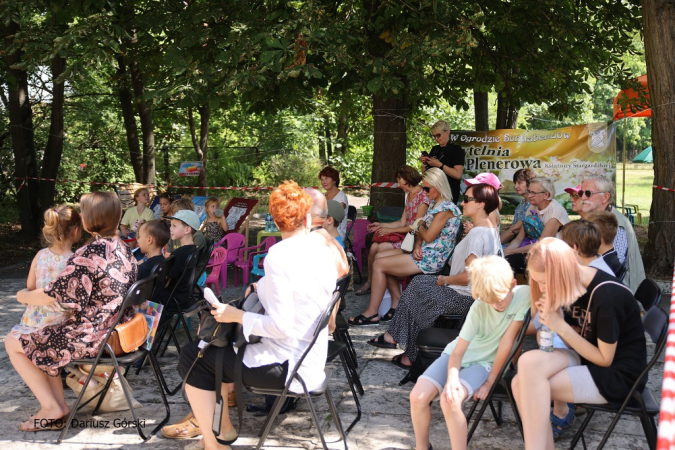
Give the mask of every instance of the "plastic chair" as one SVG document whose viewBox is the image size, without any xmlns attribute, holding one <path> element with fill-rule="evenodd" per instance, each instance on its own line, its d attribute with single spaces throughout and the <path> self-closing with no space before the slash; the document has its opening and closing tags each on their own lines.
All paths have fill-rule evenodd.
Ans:
<svg viewBox="0 0 675 450">
<path fill-rule="evenodd" d="M 603 438 L 597 448 L 603 448 L 613 431 L 621 416 L 625 414 L 639 417 L 650 449 L 655 449 L 657 441 L 657 429 L 654 418 L 659 414 L 660 405 L 656 400 L 652 391 L 647 385 L 641 393 L 638 389 L 641 383 L 646 377 L 657 361 L 665 347 L 667 341 L 669 318 L 667 313 L 657 304 L 648 310 L 643 320 L 643 327 L 655 344 L 654 354 L 643 371 L 637 379 L 623 403 L 619 408 L 606 404 L 576 404 L 587 409 L 587 415 L 573 439 L 569 448 L 573 450 L 580 438 L 585 449 L 586 445 L 583 433 L 596 411 L 615 413 L 614 418 L 604 434 Z"/>
<path fill-rule="evenodd" d="M 364 250 L 368 255 L 368 250 L 365 244 L 365 239 L 367 232 L 367 226 L 371 223 L 365 219 L 356 219 L 352 224 L 351 229 L 353 232 L 353 238 L 348 241 L 348 250 L 355 256 L 357 263 L 357 269 L 361 281 L 361 271 L 363 266 L 362 259 L 362 254 Z"/>
<path fill-rule="evenodd" d="M 113 331 L 124 315 L 119 313 L 105 337 L 96 358 L 86 359 L 73 359 L 68 365 L 91 364 L 92 366 L 86 380 L 84 386 L 89 384 L 99 364 L 112 364 L 114 368 L 104 389 L 84 403 L 80 404 L 87 389 L 82 389 L 74 404 L 56 443 L 59 443 L 64 439 L 75 415 L 82 407 L 98 397 L 98 402 L 94 410 L 93 415 L 97 414 L 99 408 L 116 374 L 121 375 L 121 367 L 127 367 L 149 357 L 159 392 L 166 411 L 166 416 L 146 435 L 143 431 L 143 427 L 137 426 L 137 431 L 142 440 L 146 441 L 166 424 L 170 417 L 170 408 L 161 384 L 162 380 L 157 361 L 154 355 L 143 346 L 131 353 L 116 357 L 108 342 Z M 140 305 L 148 299 L 155 287 L 157 276 L 152 275 L 147 278 L 134 283 L 128 291 L 120 307 L 120 311 L 124 311 L 129 307 Z M 133 404 L 130 389 L 126 382 L 120 383 L 135 423 L 140 423 Z M 102 357 L 107 349 L 110 356 Z"/>
<path fill-rule="evenodd" d="M 313 391 L 309 392 L 302 378 L 297 372 L 305 358 L 312 348 L 321 332 L 328 324 L 333 309 L 341 297 L 337 291 L 321 315 L 311 341 L 292 369 L 289 366 L 289 373 L 285 387 L 281 389 L 261 388 L 247 385 L 246 388 L 254 394 L 269 395 L 277 396 L 273 406 L 261 431 L 260 439 L 256 448 L 261 449 L 270 431 L 279 412 L 287 397 L 306 398 L 315 425 L 319 434 L 324 449 L 328 450 L 323 434 L 321 425 L 312 401 L 312 397 L 325 396 L 333 419 L 343 441 L 345 450 L 347 450 L 347 443 L 346 434 L 342 426 L 338 412 L 333 400 L 328 386 L 330 379 L 330 374 L 326 373 L 326 378 L 320 387 Z M 291 383 L 296 379 L 304 390 L 298 393 L 290 391 Z"/>
<path fill-rule="evenodd" d="M 218 247 L 213 250 L 209 264 L 207 264 L 206 269 L 211 268 L 211 272 L 207 276 L 205 284 L 207 286 L 214 286 L 216 291 L 216 295 L 220 295 L 220 289 L 221 265 L 226 264 L 226 260 L 228 252 L 225 248 Z"/>
<path fill-rule="evenodd" d="M 248 284 L 250 270 L 253 266 L 253 257 L 258 254 L 267 253 L 270 247 L 276 243 L 275 237 L 269 236 L 262 241 L 258 246 L 238 248 L 238 253 L 237 260 L 234 264 L 235 270 L 235 278 L 234 282 L 235 286 L 238 286 L 239 279 L 238 278 L 238 269 L 242 269 L 243 281 L 244 286 Z M 245 255 L 248 251 L 248 256 Z"/>
<path fill-rule="evenodd" d="M 651 279 L 645 278 L 638 287 L 634 295 L 635 298 L 641 303 L 644 310 L 649 311 L 651 307 L 660 303 L 662 295 L 661 289 L 656 282 Z"/>
<path fill-rule="evenodd" d="M 228 265 L 232 265 L 236 262 L 239 249 L 245 246 L 246 242 L 246 239 L 244 235 L 240 233 L 227 233 L 216 245 L 217 248 L 221 246 L 227 250 L 227 258 L 226 263 L 221 266 L 221 273 L 220 277 L 221 287 L 227 288 L 227 271 Z"/>
<path fill-rule="evenodd" d="M 253 259 L 252 266 L 250 272 L 251 278 L 252 280 L 254 275 L 258 277 L 258 278 L 262 278 L 265 274 L 261 259 L 263 259 L 268 253 L 262 253 L 254 256 Z"/>
</svg>

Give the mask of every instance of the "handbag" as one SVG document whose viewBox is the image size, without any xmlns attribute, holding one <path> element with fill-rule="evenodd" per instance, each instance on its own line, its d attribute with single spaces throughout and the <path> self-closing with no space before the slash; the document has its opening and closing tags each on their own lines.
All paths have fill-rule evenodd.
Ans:
<svg viewBox="0 0 675 450">
<path fill-rule="evenodd" d="M 146 342 L 148 335 L 148 326 L 144 315 L 138 312 L 131 320 L 123 324 L 118 324 L 113 331 L 110 336 L 108 343 L 112 349 L 115 356 L 120 356 L 134 351 Z"/>
<path fill-rule="evenodd" d="M 424 220 L 421 218 L 417 218 L 411 226 L 412 230 L 406 234 L 405 238 L 402 243 L 401 248 L 404 252 L 412 253 L 415 241 L 415 235 L 420 223 Z"/>
<path fill-rule="evenodd" d="M 83 388 L 86 389 L 81 402 L 93 410 L 96 404 L 95 402 L 88 403 L 91 398 L 103 390 L 114 368 L 112 365 L 98 365 L 95 372 L 86 388 L 83 384 L 78 381 L 82 378 L 86 378 L 91 370 L 92 365 L 88 364 L 83 364 L 76 367 L 70 366 L 65 369 L 70 372 L 66 378 L 66 384 L 79 396 Z M 129 406 L 126 399 L 122 385 L 123 382 L 133 396 L 133 391 L 129 386 L 125 378 L 117 373 L 111 383 L 99 408 L 100 413 L 105 413 L 128 410 Z M 131 399 L 134 409 L 139 408 L 142 406 L 139 402 L 132 397 Z"/>
<path fill-rule="evenodd" d="M 406 236 L 402 233 L 393 232 L 395 233 L 390 233 L 386 235 L 380 235 L 376 233 L 373 235 L 372 242 L 377 243 L 395 243 L 403 241 Z"/>
</svg>

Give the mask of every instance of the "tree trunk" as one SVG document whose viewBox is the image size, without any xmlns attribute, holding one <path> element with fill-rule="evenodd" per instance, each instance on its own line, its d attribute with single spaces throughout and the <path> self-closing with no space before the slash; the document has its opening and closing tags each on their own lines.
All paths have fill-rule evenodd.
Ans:
<svg viewBox="0 0 675 450">
<path fill-rule="evenodd" d="M 66 60 L 57 55 L 53 55 L 51 63 L 52 81 L 52 98 L 50 128 L 49 134 L 42 162 L 41 175 L 42 178 L 56 178 L 57 176 L 63 152 L 64 140 L 64 100 L 65 82 L 57 82 L 57 78 L 64 72 L 66 65 Z M 41 182 L 39 195 L 41 212 L 53 206 L 56 192 L 55 183 L 47 182 Z M 43 214 L 40 214 L 38 219 L 41 223 L 43 219 Z"/>
<path fill-rule="evenodd" d="M 143 183 L 143 157 L 139 143 L 138 132 L 133 105 L 133 97 L 128 85 L 128 81 L 126 64 L 123 57 L 118 57 L 117 79 L 118 87 L 118 92 L 129 151 L 136 182 Z"/>
<path fill-rule="evenodd" d="M 386 182 L 391 181 L 392 176 L 398 168 L 406 163 L 406 151 L 407 139 L 406 134 L 407 94 L 401 99 L 392 98 L 386 99 L 373 94 L 374 144 L 372 182 Z M 372 215 L 376 214 L 378 208 L 385 205 L 402 206 L 404 202 L 404 197 L 399 189 L 371 187 L 370 204 L 374 206 Z"/>
<path fill-rule="evenodd" d="M 200 115 L 200 132 L 199 139 L 197 138 L 196 129 L 192 108 L 188 106 L 188 118 L 190 133 L 193 145 L 198 158 L 202 163 L 202 168 L 198 177 L 199 195 L 206 195 L 207 177 L 208 134 L 210 115 L 210 107 L 207 105 L 201 106 L 197 108 Z"/>
<path fill-rule="evenodd" d="M 133 60 L 130 65 L 132 85 L 135 97 L 137 110 L 140 119 L 143 145 L 143 184 L 155 184 L 155 154 L 154 131 L 152 113 L 149 105 L 144 98 L 144 86 L 141 72 L 137 62 Z"/>
<path fill-rule="evenodd" d="M 329 162 L 333 154 L 333 149 L 331 137 L 330 126 L 330 121 L 328 117 L 325 117 L 324 120 L 325 143 L 326 147 L 326 155 Z"/>
<path fill-rule="evenodd" d="M 10 50 L 14 42 L 14 35 L 20 31 L 20 25 L 12 20 L 2 25 L 5 48 L 5 61 L 7 68 L 7 85 L 12 145 L 15 161 L 15 177 L 24 178 L 23 180 L 16 180 L 17 198 L 22 234 L 27 237 L 35 237 L 38 233 L 37 221 L 38 211 L 38 182 L 25 180 L 25 177 L 37 177 L 37 170 L 32 123 L 32 111 L 29 99 L 27 72 L 13 67 L 22 62 L 22 50 Z"/>
<path fill-rule="evenodd" d="M 675 189 L 675 141 L 672 136 L 675 125 L 675 27 L 675 4 L 668 0 L 642 0 L 643 11 L 644 37 L 649 89 L 652 109 L 652 143 L 654 162 L 654 185 Z M 675 254 L 675 193 L 656 189 L 653 191 L 648 234 L 648 242 L 644 250 L 644 260 L 646 272 L 653 277 L 672 277 Z"/>
<path fill-rule="evenodd" d="M 345 114 L 341 114 L 339 118 L 338 124 L 337 135 L 337 142 L 336 147 L 338 147 L 343 156 L 345 155 L 348 149 L 348 135 L 349 127 L 348 116 Z"/>
<path fill-rule="evenodd" d="M 479 92 L 474 89 L 474 100 L 475 122 L 475 131 L 489 131 L 489 117 L 488 96 L 488 92 Z"/>
<path fill-rule="evenodd" d="M 498 106 L 496 124 L 496 129 L 515 129 L 517 126 L 517 122 L 519 110 L 519 103 L 508 99 L 505 94 L 500 92 L 498 96 Z"/>
<path fill-rule="evenodd" d="M 327 164 L 326 149 L 326 144 L 323 130 L 323 126 L 322 125 L 317 133 L 318 137 L 319 153 L 319 157 L 322 163 L 323 164 Z"/>
</svg>

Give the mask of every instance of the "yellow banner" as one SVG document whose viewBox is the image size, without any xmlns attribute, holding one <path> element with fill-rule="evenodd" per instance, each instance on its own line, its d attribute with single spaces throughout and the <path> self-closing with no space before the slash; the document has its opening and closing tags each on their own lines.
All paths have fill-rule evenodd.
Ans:
<svg viewBox="0 0 675 450">
<path fill-rule="evenodd" d="M 513 129 L 482 132 L 468 131 L 451 131 L 450 141 L 464 148 L 465 155 L 464 178 L 470 178 L 482 172 L 491 172 L 498 176 L 503 185 L 501 194 L 515 194 L 513 179 L 514 174 L 518 169 L 531 168 L 537 176 L 549 177 L 555 185 L 556 197 L 560 196 L 564 205 L 567 198 L 564 188 L 576 187 L 583 179 L 594 176 L 604 176 L 615 181 L 616 171 L 616 142 L 615 127 L 613 123 L 602 122 L 549 130 L 523 130 Z"/>
</svg>

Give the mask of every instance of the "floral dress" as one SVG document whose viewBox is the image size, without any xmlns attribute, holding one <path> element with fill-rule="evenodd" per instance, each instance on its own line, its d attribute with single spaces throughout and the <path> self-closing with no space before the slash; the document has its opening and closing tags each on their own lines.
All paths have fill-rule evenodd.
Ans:
<svg viewBox="0 0 675 450">
<path fill-rule="evenodd" d="M 515 210 L 514 215 L 513 223 L 515 224 L 518 220 L 523 221 L 526 215 L 528 210 L 531 206 L 527 200 L 523 198 L 524 199 L 520 201 Z"/>
<path fill-rule="evenodd" d="M 405 225 L 412 225 L 414 222 L 417 215 L 417 211 L 422 204 L 430 205 L 431 201 L 423 190 L 420 190 L 411 200 L 407 200 L 405 206 L 405 212 L 406 220 Z M 393 248 L 401 249 L 402 241 L 398 242 L 392 243 Z"/>
<path fill-rule="evenodd" d="M 423 220 L 429 226 L 433 220 L 436 214 L 446 211 L 450 212 L 455 216 L 447 221 L 440 233 L 435 240 L 429 243 L 423 242 L 422 249 L 423 255 L 421 260 L 412 259 L 418 267 L 425 273 L 432 273 L 436 272 L 442 268 L 454 247 L 456 242 L 456 237 L 460 226 L 461 212 L 455 204 L 449 201 L 445 201 L 439 204 L 434 201 L 431 204 L 428 211 Z"/>
<path fill-rule="evenodd" d="M 225 233 L 220 224 L 220 218 L 219 220 L 212 222 L 205 220 L 204 223 L 204 235 L 209 237 L 217 243 L 224 237 Z"/>
<path fill-rule="evenodd" d="M 47 326 L 63 322 L 69 316 L 69 312 L 62 307 L 58 302 L 47 305 L 28 305 L 21 319 L 20 323 L 12 328 L 11 332 L 17 339 L 22 334 L 28 334 L 39 330 Z M 48 284 L 54 281 L 65 267 L 72 252 L 65 255 L 58 255 L 52 252 L 48 247 L 39 251 L 36 257 L 35 273 L 36 277 L 36 289 L 44 289 Z"/>
<path fill-rule="evenodd" d="M 66 267 L 54 282 L 50 283 L 45 290 L 46 294 L 55 298 L 58 303 L 72 314 L 65 322 L 45 327 L 33 333 L 20 335 L 20 340 L 25 354 L 37 367 L 51 376 L 58 376 L 60 369 L 74 359 L 95 357 L 103 340 L 115 320 L 127 291 L 136 280 L 138 269 L 134 258 L 129 248 L 118 238 L 98 238 L 93 242 L 79 249 L 69 259 Z M 126 317 L 121 321 L 126 322 L 132 318 L 133 311 L 130 307 L 125 313 Z"/>
</svg>

